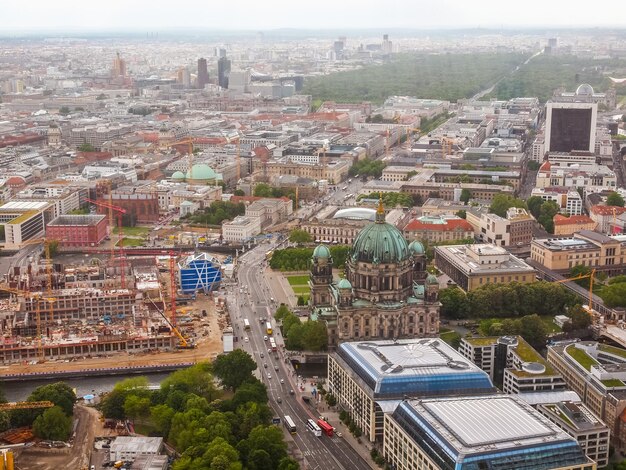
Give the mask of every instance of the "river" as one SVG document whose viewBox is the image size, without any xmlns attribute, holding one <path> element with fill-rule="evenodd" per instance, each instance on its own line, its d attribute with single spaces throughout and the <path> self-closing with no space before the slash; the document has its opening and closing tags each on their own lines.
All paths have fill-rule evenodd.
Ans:
<svg viewBox="0 0 626 470">
<path fill-rule="evenodd" d="M 76 389 L 76 393 L 78 397 L 93 393 L 97 395 L 100 393 L 112 390 L 115 384 L 127 378 L 138 377 L 138 375 L 129 375 L 125 376 L 118 376 L 96 377 L 68 379 L 42 380 L 15 382 L 2 382 L 1 386 L 9 402 L 25 400 L 34 389 L 40 386 L 62 381 L 66 383 L 71 387 Z M 162 372 L 160 373 L 146 374 L 150 385 L 159 385 L 172 372 Z"/>
</svg>

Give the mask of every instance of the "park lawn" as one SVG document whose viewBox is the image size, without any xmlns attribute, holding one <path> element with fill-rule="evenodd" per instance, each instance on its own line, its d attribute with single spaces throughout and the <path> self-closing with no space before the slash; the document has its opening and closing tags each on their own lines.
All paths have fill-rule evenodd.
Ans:
<svg viewBox="0 0 626 470">
<path fill-rule="evenodd" d="M 122 246 L 125 247 L 137 247 L 144 246 L 144 240 L 140 238 L 128 238 L 124 237 L 122 240 Z M 120 244 L 116 243 L 116 246 Z"/>
<path fill-rule="evenodd" d="M 295 294 L 307 294 L 310 292 L 310 288 L 307 286 L 292 286 L 292 290 L 293 290 Z"/>
<path fill-rule="evenodd" d="M 461 340 L 461 335 L 455 331 L 446 329 L 441 329 L 440 334 L 440 338 L 445 342 L 450 345 L 454 347 L 456 346 L 455 342 L 457 343 Z"/>
<path fill-rule="evenodd" d="M 291 286 L 308 285 L 309 276 L 307 275 L 294 275 L 292 276 L 286 276 L 288 281 Z"/>
<path fill-rule="evenodd" d="M 548 334 L 559 333 L 563 331 L 559 326 L 554 323 L 553 319 L 554 317 L 550 315 L 544 315 L 540 317 L 546 328 Z M 480 322 L 487 320 L 494 322 L 501 322 L 507 319 L 514 320 L 522 317 L 506 317 L 504 318 L 474 319 L 468 320 L 471 321 L 477 322 L 480 326 Z M 480 329 L 481 333 L 486 336 L 488 336 L 487 332 Z"/>
<path fill-rule="evenodd" d="M 147 236 L 150 232 L 152 228 L 146 227 L 134 226 L 136 227 L 123 227 L 121 232 L 125 235 L 143 237 Z M 119 228 L 114 226 L 113 231 L 114 234 L 118 234 Z"/>
</svg>

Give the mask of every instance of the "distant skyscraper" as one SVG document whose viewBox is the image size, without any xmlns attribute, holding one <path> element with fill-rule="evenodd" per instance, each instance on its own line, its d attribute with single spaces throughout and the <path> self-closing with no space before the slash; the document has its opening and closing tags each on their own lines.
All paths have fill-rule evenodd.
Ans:
<svg viewBox="0 0 626 470">
<path fill-rule="evenodd" d="M 113 68 L 112 73 L 114 77 L 125 77 L 127 72 L 126 68 L 126 64 L 125 60 L 120 57 L 119 51 L 116 55 L 116 57 L 113 62 Z"/>
<path fill-rule="evenodd" d="M 228 87 L 229 78 L 231 67 L 231 61 L 225 57 L 221 57 L 218 61 L 218 85 L 223 88 L 227 89 Z"/>
<path fill-rule="evenodd" d="M 209 83 L 209 76 L 207 66 L 207 62 L 205 58 L 200 58 L 197 63 L 198 73 L 197 78 L 198 88 L 204 88 L 205 85 Z"/>
<path fill-rule="evenodd" d="M 191 83 L 191 78 L 189 70 L 185 67 L 178 69 L 177 76 L 177 82 L 181 84 L 186 87 L 190 87 Z"/>
<path fill-rule="evenodd" d="M 392 41 L 390 41 L 388 36 L 386 33 L 384 36 L 383 34 L 382 50 L 383 54 L 388 55 L 392 53 Z"/>
</svg>

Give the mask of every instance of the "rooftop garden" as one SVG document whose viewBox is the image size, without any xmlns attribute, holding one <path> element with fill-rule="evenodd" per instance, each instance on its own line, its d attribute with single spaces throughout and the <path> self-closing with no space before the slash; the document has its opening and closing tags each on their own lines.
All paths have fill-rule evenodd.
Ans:
<svg viewBox="0 0 626 470">
<path fill-rule="evenodd" d="M 544 376 L 555 375 L 556 373 L 552 366 L 531 346 L 524 340 L 518 336 L 518 346 L 514 348 L 516 353 L 523 362 L 534 362 L 542 364 L 545 368 L 545 371 L 541 374 L 537 374 L 521 370 L 510 370 L 513 374 L 519 377 L 528 377 L 544 375 Z"/>
<path fill-rule="evenodd" d="M 566 423 L 574 428 L 574 424 L 566 414 L 562 412 L 562 411 L 558 406 L 554 405 L 547 405 L 546 408 Z"/>
<path fill-rule="evenodd" d="M 592 366 L 600 364 L 595 359 L 590 356 L 583 350 L 575 347 L 575 345 L 569 345 L 565 350 L 569 355 L 571 357 L 588 371 L 590 371 Z"/>
<path fill-rule="evenodd" d="M 607 379 L 601 381 L 604 386 L 608 388 L 616 387 L 620 387 L 624 386 L 624 384 L 621 380 L 615 379 Z"/>
<path fill-rule="evenodd" d="M 621 348 L 608 345 L 604 344 L 599 344 L 599 349 L 604 352 L 618 356 L 622 357 L 622 358 L 626 359 L 626 350 Z"/>
<path fill-rule="evenodd" d="M 493 344 L 497 342 L 498 337 L 493 336 L 491 337 L 466 337 L 465 340 L 469 343 L 475 346 L 488 346 Z"/>
</svg>

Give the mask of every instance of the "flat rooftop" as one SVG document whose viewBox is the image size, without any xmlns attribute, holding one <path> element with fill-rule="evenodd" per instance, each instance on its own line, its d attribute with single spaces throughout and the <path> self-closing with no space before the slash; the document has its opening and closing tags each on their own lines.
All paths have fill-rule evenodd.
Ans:
<svg viewBox="0 0 626 470">
<path fill-rule="evenodd" d="M 10 201 L 0 206 L 0 211 L 20 211 L 43 210 L 51 203 L 43 201 Z"/>
<path fill-rule="evenodd" d="M 533 268 L 519 258 L 511 254 L 503 248 L 488 244 L 473 245 L 461 245 L 439 246 L 435 247 L 436 253 L 445 258 L 468 275 L 489 275 L 497 273 L 530 273 L 535 272 Z M 504 260 L 493 263 L 487 263 L 483 264 L 476 261 L 476 256 L 481 257 L 492 257 L 497 256 Z M 471 256 L 470 252 L 475 256 Z"/>
<path fill-rule="evenodd" d="M 420 400 L 410 400 L 402 402 L 396 410 L 393 416 L 402 415 L 403 419 L 398 420 L 406 426 L 423 430 L 429 438 L 438 441 L 441 450 L 458 463 L 462 464 L 465 459 L 481 458 L 492 462 L 499 458 L 512 458 L 512 454 L 528 455 L 537 452 L 534 456 L 523 457 L 529 459 L 541 459 L 531 468 L 554 468 L 545 464 L 552 463 L 555 457 L 562 456 L 559 467 L 579 461 L 583 463 L 586 459 L 575 441 L 566 433 L 523 401 L 504 395 Z M 549 449 L 553 454 L 550 458 L 542 453 Z M 542 462 L 543 458 L 553 460 L 550 462 Z"/>
<path fill-rule="evenodd" d="M 105 215 L 61 215 L 52 220 L 47 226 L 94 226 L 101 222 L 103 219 L 107 219 Z"/>
<path fill-rule="evenodd" d="M 348 342 L 340 344 L 336 354 L 370 387 L 375 397 L 401 397 L 405 395 L 422 396 L 452 395 L 460 392 L 487 393 L 495 390 L 487 374 L 440 339 L 407 339 L 394 341 L 390 340 L 376 341 Z"/>
</svg>

